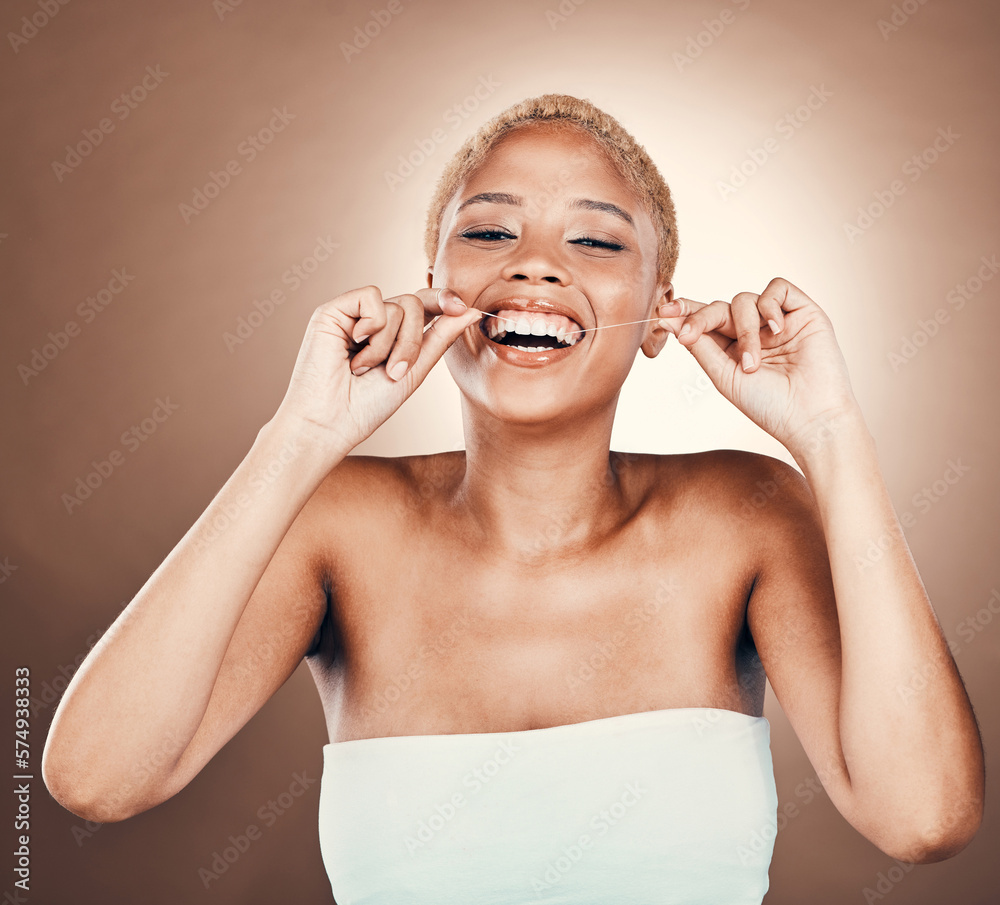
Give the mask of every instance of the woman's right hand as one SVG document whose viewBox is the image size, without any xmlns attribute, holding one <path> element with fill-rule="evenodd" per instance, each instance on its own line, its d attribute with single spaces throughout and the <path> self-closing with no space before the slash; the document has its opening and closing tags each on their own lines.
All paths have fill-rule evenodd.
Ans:
<svg viewBox="0 0 1000 905">
<path fill-rule="evenodd" d="M 479 309 L 467 308 L 456 293 L 447 288 L 431 288 L 383 300 L 380 290 L 373 285 L 346 292 L 317 308 L 312 315 L 294 367 L 289 386 L 273 420 L 315 431 L 343 456 L 373 433 L 415 390 L 451 344 L 483 315 Z M 425 331 L 426 324 L 437 316 L 435 323 Z"/>
</svg>

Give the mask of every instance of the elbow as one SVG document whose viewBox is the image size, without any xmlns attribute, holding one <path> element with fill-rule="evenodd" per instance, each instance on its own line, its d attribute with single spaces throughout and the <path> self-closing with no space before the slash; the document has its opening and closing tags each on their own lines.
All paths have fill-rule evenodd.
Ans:
<svg viewBox="0 0 1000 905">
<path fill-rule="evenodd" d="M 68 765 L 51 756 L 48 747 L 42 756 L 41 769 L 43 781 L 51 797 L 68 811 L 83 820 L 100 824 L 120 822 L 151 807 L 156 802 L 141 806 L 131 794 L 133 790 L 125 786 L 111 793 L 98 789 L 84 780 Z"/>
<path fill-rule="evenodd" d="M 72 793 L 68 793 L 61 789 L 54 789 L 49 784 L 49 791 L 53 798 L 65 809 L 76 816 L 90 823 L 101 824 L 119 822 L 126 819 L 134 814 L 123 810 L 109 806 L 106 802 L 81 795 Z"/>
<path fill-rule="evenodd" d="M 46 787 L 53 799 L 69 812 L 86 821 L 102 824 L 122 821 L 138 812 L 124 807 L 110 796 L 91 793 L 82 783 L 74 781 L 64 773 L 52 768 L 43 767 L 42 774 Z"/>
<path fill-rule="evenodd" d="M 51 796 L 66 810 L 85 821 L 100 824 L 121 822 L 152 807 L 156 802 L 143 805 L 123 795 L 94 794 L 77 783 L 68 782 L 57 776 L 43 776 L 47 788 Z"/>
<path fill-rule="evenodd" d="M 957 855 L 967 847 L 980 828 L 983 814 L 983 806 L 981 801 L 970 807 L 943 815 L 926 824 L 919 832 L 912 832 L 904 839 L 882 850 L 899 861 L 915 864 L 926 864 L 944 861 Z"/>
</svg>

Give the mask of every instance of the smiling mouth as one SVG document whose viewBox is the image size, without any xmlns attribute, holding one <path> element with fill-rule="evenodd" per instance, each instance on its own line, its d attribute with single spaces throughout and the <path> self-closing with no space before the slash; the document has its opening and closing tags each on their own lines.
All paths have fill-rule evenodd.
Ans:
<svg viewBox="0 0 1000 905">
<path fill-rule="evenodd" d="M 480 330 L 487 339 L 498 345 L 508 346 L 526 352 L 541 352 L 572 348 L 578 344 L 586 334 L 579 324 L 564 316 L 546 313 L 500 310 L 495 317 L 481 317 L 479 324 Z"/>
</svg>

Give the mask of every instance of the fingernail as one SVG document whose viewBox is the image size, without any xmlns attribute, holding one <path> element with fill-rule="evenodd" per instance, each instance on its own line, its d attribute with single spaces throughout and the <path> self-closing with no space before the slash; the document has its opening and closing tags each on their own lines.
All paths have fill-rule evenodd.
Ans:
<svg viewBox="0 0 1000 905">
<path fill-rule="evenodd" d="M 459 304 L 464 308 L 468 307 L 456 292 L 448 288 L 441 291 L 440 297 L 442 301 L 450 301 Z"/>
<path fill-rule="evenodd" d="M 679 332 L 678 337 L 682 337 L 691 332 L 690 324 L 685 323 L 682 327 Z"/>
<path fill-rule="evenodd" d="M 773 334 L 777 334 L 781 331 L 775 320 L 769 319 L 768 324 Z"/>
<path fill-rule="evenodd" d="M 355 337 L 354 341 L 358 343 L 362 342 L 370 336 L 370 334 L 362 334 L 361 336 Z"/>
<path fill-rule="evenodd" d="M 393 380 L 399 380 L 407 370 L 408 364 L 406 361 L 398 361 L 389 369 L 388 374 Z"/>
<path fill-rule="evenodd" d="M 352 372 L 357 376 L 359 376 L 364 373 L 371 368 L 367 366 L 363 366 Z"/>
<path fill-rule="evenodd" d="M 668 310 L 675 307 L 678 303 L 675 301 L 669 301 L 671 302 L 666 302 L 659 305 L 659 310 Z"/>
<path fill-rule="evenodd" d="M 753 368 L 754 363 L 752 354 L 745 351 L 742 356 L 742 360 L 743 370 L 746 372 Z"/>
</svg>

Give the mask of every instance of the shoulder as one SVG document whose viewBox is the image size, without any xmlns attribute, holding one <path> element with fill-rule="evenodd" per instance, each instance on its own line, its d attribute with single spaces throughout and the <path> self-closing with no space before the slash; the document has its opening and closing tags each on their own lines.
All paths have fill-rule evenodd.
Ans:
<svg viewBox="0 0 1000 905">
<path fill-rule="evenodd" d="M 307 504 L 308 514 L 303 514 L 321 550 L 328 555 L 334 549 L 342 550 L 345 556 L 363 549 L 370 543 L 383 547 L 394 539 L 394 533 L 404 536 L 413 531 L 415 522 L 428 512 L 429 505 L 464 473 L 464 451 L 419 456 L 389 457 L 353 454 L 346 457 L 327 474 Z"/>
<path fill-rule="evenodd" d="M 682 503 L 729 518 L 735 518 L 742 524 L 753 523 L 758 530 L 807 517 L 812 506 L 812 496 L 805 478 L 794 466 L 769 455 L 739 449 L 716 449 L 693 453 L 652 456 L 647 466 L 647 478 L 651 495 L 669 497 L 675 504 Z"/>
<path fill-rule="evenodd" d="M 362 498 L 368 503 L 413 505 L 415 498 L 426 501 L 436 492 L 445 488 L 448 482 L 461 477 L 465 466 L 464 450 L 426 455 L 390 457 L 352 454 L 344 458 L 325 478 L 317 492 L 319 499 L 326 503 L 344 500 L 349 497 Z"/>
</svg>

